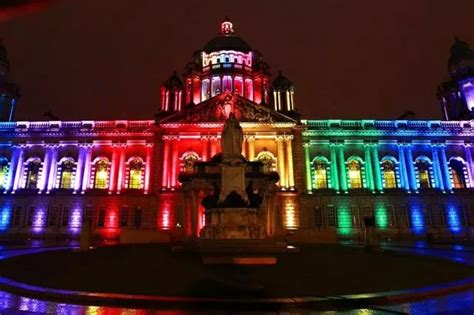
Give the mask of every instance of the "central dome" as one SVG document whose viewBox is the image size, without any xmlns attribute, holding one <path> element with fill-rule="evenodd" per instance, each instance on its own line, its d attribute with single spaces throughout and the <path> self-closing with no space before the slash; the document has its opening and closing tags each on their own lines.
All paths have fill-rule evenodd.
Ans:
<svg viewBox="0 0 474 315">
<path fill-rule="evenodd" d="M 220 28 L 220 32 L 218 36 L 212 39 L 205 45 L 203 50 L 207 53 L 223 50 L 233 50 L 243 52 L 247 52 L 252 51 L 250 47 L 243 39 L 239 37 L 234 35 L 233 26 L 227 16 L 221 24 Z"/>
<path fill-rule="evenodd" d="M 237 36 L 219 36 L 212 39 L 205 45 L 203 50 L 207 53 L 222 50 L 232 50 L 244 52 L 248 52 L 252 49 L 250 47 L 244 40 Z"/>
</svg>

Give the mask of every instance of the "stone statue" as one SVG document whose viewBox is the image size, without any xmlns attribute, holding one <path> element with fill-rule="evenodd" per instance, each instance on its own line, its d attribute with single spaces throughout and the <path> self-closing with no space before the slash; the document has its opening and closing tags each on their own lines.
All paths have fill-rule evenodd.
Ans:
<svg viewBox="0 0 474 315">
<path fill-rule="evenodd" d="M 235 113 L 230 113 L 229 117 L 225 123 L 223 131 L 221 137 L 221 146 L 224 159 L 229 158 L 236 157 L 240 157 L 241 155 L 243 139 L 243 132 L 241 127 L 239 123 L 234 114 Z"/>
</svg>

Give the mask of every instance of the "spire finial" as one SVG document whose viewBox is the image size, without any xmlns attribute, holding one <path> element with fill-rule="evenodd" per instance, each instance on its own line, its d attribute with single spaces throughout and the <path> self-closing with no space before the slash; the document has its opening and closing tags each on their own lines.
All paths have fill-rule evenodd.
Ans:
<svg viewBox="0 0 474 315">
<path fill-rule="evenodd" d="M 224 36 L 230 36 L 234 34 L 233 25 L 228 16 L 225 16 L 224 20 L 221 22 L 220 29 L 220 34 Z"/>
</svg>

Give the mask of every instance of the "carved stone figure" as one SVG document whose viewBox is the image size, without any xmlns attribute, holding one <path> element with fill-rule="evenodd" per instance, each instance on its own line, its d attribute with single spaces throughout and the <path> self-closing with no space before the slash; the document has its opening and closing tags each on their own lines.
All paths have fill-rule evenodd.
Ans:
<svg viewBox="0 0 474 315">
<path fill-rule="evenodd" d="M 225 124 L 221 137 L 221 146 L 224 160 L 235 157 L 240 157 L 241 155 L 243 139 L 243 132 L 241 127 L 239 123 L 234 114 L 235 113 L 230 113 L 229 117 Z"/>
</svg>

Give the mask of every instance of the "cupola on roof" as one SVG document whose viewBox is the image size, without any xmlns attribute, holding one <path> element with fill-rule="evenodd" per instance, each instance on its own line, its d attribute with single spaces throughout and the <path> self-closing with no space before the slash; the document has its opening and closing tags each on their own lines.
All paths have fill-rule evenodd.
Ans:
<svg viewBox="0 0 474 315">
<path fill-rule="evenodd" d="M 163 86 L 169 89 L 181 89 L 183 88 L 183 84 L 181 80 L 177 75 L 176 71 L 174 71 L 174 72 L 169 79 L 166 80 L 163 84 Z"/>
<path fill-rule="evenodd" d="M 223 21 L 220 26 L 219 35 L 210 40 L 204 47 L 203 50 L 207 53 L 223 50 L 233 50 L 243 52 L 247 52 L 251 51 L 250 46 L 242 39 L 234 34 L 233 25 L 227 16 Z"/>
<path fill-rule="evenodd" d="M 448 61 L 448 70 L 451 76 L 456 76 L 466 72 L 467 71 L 471 71 L 474 67 L 474 50 L 472 50 L 468 43 L 455 37 L 455 40 L 450 50 L 450 57 Z"/>
<path fill-rule="evenodd" d="M 293 83 L 287 78 L 283 75 L 281 71 L 279 71 L 278 76 L 273 80 L 272 87 L 277 90 L 288 90 L 292 88 L 293 88 Z"/>
</svg>

